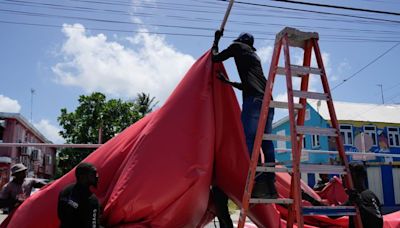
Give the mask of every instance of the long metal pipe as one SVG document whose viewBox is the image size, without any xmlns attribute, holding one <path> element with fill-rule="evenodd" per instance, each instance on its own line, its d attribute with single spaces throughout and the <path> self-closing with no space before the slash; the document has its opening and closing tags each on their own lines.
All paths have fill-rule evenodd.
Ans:
<svg viewBox="0 0 400 228">
<path fill-rule="evenodd" d="M 104 144 L 58 144 L 40 143 L 0 143 L 0 147 L 40 147 L 45 148 L 43 147 L 50 148 L 97 148 Z"/>
</svg>

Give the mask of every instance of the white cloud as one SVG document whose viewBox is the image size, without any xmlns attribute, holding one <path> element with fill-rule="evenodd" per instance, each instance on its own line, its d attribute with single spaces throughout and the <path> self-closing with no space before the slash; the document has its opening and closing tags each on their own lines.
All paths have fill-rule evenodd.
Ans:
<svg viewBox="0 0 400 228">
<path fill-rule="evenodd" d="M 17 100 L 14 100 L 1 94 L 0 95 L 0 112 L 4 112 L 19 113 L 21 109 L 21 107 Z"/>
<path fill-rule="evenodd" d="M 64 24 L 63 31 L 67 38 L 60 52 L 64 58 L 62 62 L 56 64 L 52 69 L 56 76 L 56 81 L 65 85 L 81 87 L 87 92 L 99 91 L 116 96 L 129 97 L 135 97 L 137 93 L 142 92 L 149 93 L 162 103 L 163 103 L 193 63 L 195 60 L 192 56 L 181 53 L 172 46 L 167 44 L 163 36 L 148 34 L 146 29 L 141 29 L 141 33 L 134 36 L 125 38 L 130 42 L 128 46 L 124 46 L 119 43 L 107 40 L 107 37 L 103 34 L 91 35 L 86 34 L 85 27 L 79 24 L 69 25 Z"/>
<path fill-rule="evenodd" d="M 257 52 L 260 57 L 262 63 L 265 64 L 270 64 L 273 51 L 273 48 L 275 48 L 271 45 L 267 45 L 265 46 L 260 47 L 262 48 L 257 49 Z"/>
<path fill-rule="evenodd" d="M 60 129 L 57 127 L 51 124 L 48 120 L 44 119 L 37 123 L 34 123 L 34 125 L 45 137 L 51 141 L 56 144 L 60 144 L 65 143 L 65 141 L 59 134 Z"/>
</svg>

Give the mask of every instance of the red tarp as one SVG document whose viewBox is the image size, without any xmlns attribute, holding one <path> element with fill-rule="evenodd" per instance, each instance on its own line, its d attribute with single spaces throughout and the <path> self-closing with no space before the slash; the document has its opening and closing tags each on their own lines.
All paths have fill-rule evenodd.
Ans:
<svg viewBox="0 0 400 228">
<path fill-rule="evenodd" d="M 318 191 L 318 195 L 322 198 L 327 200 L 330 205 L 339 205 L 344 203 L 347 201 L 348 197 L 343 187 L 342 182 L 337 176 L 334 176 L 330 181 L 330 183 L 319 192 Z"/>
<path fill-rule="evenodd" d="M 210 211 L 209 194 L 210 185 L 215 184 L 225 191 L 236 203 L 240 203 L 246 179 L 249 161 L 240 119 L 240 109 L 232 88 L 220 82 L 216 77 L 216 68 L 225 71 L 222 64 L 211 64 L 209 51 L 195 63 L 163 106 L 159 109 L 133 125 L 92 153 L 85 161 L 95 164 L 99 173 L 99 186 L 95 193 L 98 197 L 104 209 L 103 217 L 107 227 L 115 226 L 122 227 L 164 227 L 168 228 L 191 227 L 201 227 L 213 217 Z M 57 198 L 60 190 L 74 181 L 73 170 L 32 196 L 18 208 L 10 220 L 9 227 L 59 227 L 57 215 Z M 252 207 L 250 216 L 259 227 L 283 227 L 286 209 L 282 208 L 277 209 L 272 205 L 259 205 Z M 345 217 L 335 220 L 322 216 L 306 218 L 308 223 L 319 227 L 323 226 L 336 227 L 348 223 Z M 277 187 L 281 196 L 287 197 L 290 179 L 288 174 L 277 174 Z M 303 183 L 303 187 L 313 196 L 318 196 Z"/>
</svg>

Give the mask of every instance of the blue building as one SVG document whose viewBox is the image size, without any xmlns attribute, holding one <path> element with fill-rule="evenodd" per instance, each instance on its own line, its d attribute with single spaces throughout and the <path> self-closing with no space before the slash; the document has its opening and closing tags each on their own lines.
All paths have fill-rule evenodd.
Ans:
<svg viewBox="0 0 400 228">
<path fill-rule="evenodd" d="M 368 186 L 379 198 L 385 207 L 386 211 L 400 208 L 400 158 L 383 157 L 367 155 L 363 155 L 361 151 L 370 152 L 392 154 L 400 155 L 400 105 L 384 105 L 343 102 L 334 102 L 335 110 L 340 126 L 340 132 L 342 136 L 346 152 L 358 152 L 348 156 L 349 161 L 354 160 L 359 160 L 364 161 L 367 167 L 368 179 Z M 316 101 L 307 103 L 305 122 L 305 126 L 331 127 L 330 118 L 326 102 Z M 306 135 L 303 140 L 303 146 L 305 150 L 336 151 L 336 144 L 333 137 L 315 135 Z M 333 164 L 338 162 L 336 155 L 319 153 L 303 152 L 301 159 L 302 163 Z M 281 141 L 276 141 L 275 145 L 277 149 L 275 158 L 279 161 L 287 161 L 291 160 L 291 151 L 286 150 L 291 147 L 291 142 Z M 284 117 L 273 124 L 273 134 L 284 135 L 290 135 L 290 126 L 289 117 Z M 318 175 L 313 173 L 302 173 L 302 179 L 312 187 L 316 182 Z M 362 135 L 365 135 L 361 145 L 360 140 Z"/>
</svg>

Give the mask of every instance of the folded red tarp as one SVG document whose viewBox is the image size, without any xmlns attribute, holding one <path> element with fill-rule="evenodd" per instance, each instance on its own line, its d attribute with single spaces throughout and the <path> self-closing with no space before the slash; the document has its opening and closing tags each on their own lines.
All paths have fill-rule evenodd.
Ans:
<svg viewBox="0 0 400 228">
<path fill-rule="evenodd" d="M 128 128 L 91 154 L 85 161 L 95 164 L 99 173 L 99 185 L 95 193 L 98 197 L 104 210 L 103 215 L 104 222 L 107 227 L 164 227 L 168 228 L 189 227 L 201 227 L 214 216 L 210 213 L 209 193 L 210 185 L 215 184 L 225 191 L 231 199 L 240 204 L 246 179 L 249 161 L 240 119 L 240 109 L 232 88 L 216 79 L 216 70 L 225 71 L 222 64 L 211 64 L 209 51 L 195 63 L 162 107 Z M 57 198 L 60 190 L 74 181 L 74 170 L 32 196 L 18 208 L 9 221 L 9 227 L 59 227 L 57 215 Z M 260 227 L 283 227 L 286 209 L 279 207 L 280 212 L 272 205 L 257 205 L 252 208 L 249 216 Z M 346 226 L 347 221 L 345 217 L 335 220 L 322 216 L 305 219 L 311 225 L 335 227 Z M 277 187 L 281 196 L 287 197 L 291 177 L 286 174 L 277 174 Z M 303 183 L 304 189 L 318 199 L 318 195 Z"/>
</svg>

